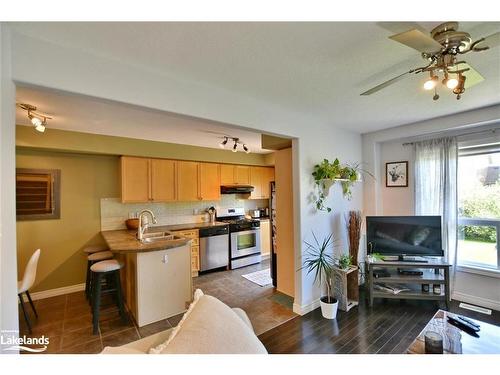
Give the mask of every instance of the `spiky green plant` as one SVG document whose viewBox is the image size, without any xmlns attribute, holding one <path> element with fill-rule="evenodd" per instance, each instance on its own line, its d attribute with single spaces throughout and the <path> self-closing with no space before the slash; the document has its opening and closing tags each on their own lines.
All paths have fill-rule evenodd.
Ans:
<svg viewBox="0 0 500 375">
<path fill-rule="evenodd" d="M 307 269 L 307 274 L 314 273 L 314 282 L 319 283 L 320 287 L 324 284 L 326 286 L 327 298 L 327 303 L 333 303 L 333 297 L 332 274 L 335 261 L 333 255 L 333 251 L 329 253 L 336 241 L 331 233 L 320 242 L 312 230 L 312 232 L 314 243 L 310 243 L 304 240 L 307 248 L 301 269 Z"/>
</svg>

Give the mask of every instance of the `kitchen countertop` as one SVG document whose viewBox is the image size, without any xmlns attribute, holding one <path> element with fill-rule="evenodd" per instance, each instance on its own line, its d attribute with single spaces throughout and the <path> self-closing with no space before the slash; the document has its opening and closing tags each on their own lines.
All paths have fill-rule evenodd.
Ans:
<svg viewBox="0 0 500 375">
<path fill-rule="evenodd" d="M 183 246 L 189 243 L 191 239 L 186 238 L 171 240 L 159 240 L 149 243 L 145 243 L 139 242 L 136 238 L 137 230 L 113 230 L 109 231 L 101 231 L 101 234 L 106 242 L 110 250 L 115 253 L 131 253 L 146 252 L 162 250 Z M 206 222 L 201 223 L 191 223 L 149 227 L 146 231 L 146 233 L 179 231 L 183 230 L 198 229 L 217 226 L 224 226 L 229 224 L 221 222 L 216 222 L 213 224 Z"/>
<path fill-rule="evenodd" d="M 187 244 L 192 240 L 187 238 L 183 238 L 171 240 L 160 240 L 149 243 L 142 243 L 136 239 L 136 235 L 137 231 L 133 230 L 113 230 L 109 231 L 102 231 L 101 233 L 110 250 L 114 253 L 133 253 L 148 252 L 176 248 Z M 153 231 L 146 231 L 149 232 L 161 232 L 163 227 L 155 227 Z"/>
</svg>

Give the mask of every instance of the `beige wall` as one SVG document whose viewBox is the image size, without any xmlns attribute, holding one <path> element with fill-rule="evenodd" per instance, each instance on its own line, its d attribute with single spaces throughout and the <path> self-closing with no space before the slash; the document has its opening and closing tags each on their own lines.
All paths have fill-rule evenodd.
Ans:
<svg viewBox="0 0 500 375">
<path fill-rule="evenodd" d="M 24 168 L 61 169 L 61 219 L 54 220 L 17 221 L 17 238 L 18 270 L 20 277 L 24 272 L 24 268 L 34 250 L 38 248 L 42 249 L 35 285 L 33 292 L 78 284 L 85 282 L 86 260 L 81 251 L 83 246 L 102 242 L 100 234 L 100 198 L 119 196 L 118 176 L 119 166 L 118 156 L 87 155 L 29 150 L 18 150 L 16 157 L 16 167 Z"/>
<path fill-rule="evenodd" d="M 245 153 L 241 152 L 234 153 L 229 150 L 225 150 L 145 140 L 68 131 L 49 128 L 42 134 L 33 130 L 31 126 L 18 126 L 16 128 L 16 147 L 84 153 L 115 155 L 124 155 L 148 157 L 168 158 L 175 159 L 253 165 L 273 165 L 272 153 L 268 154 Z"/>
<path fill-rule="evenodd" d="M 276 211 L 277 233 L 276 241 L 277 269 L 277 289 L 281 292 L 293 297 L 295 288 L 294 282 L 296 269 L 295 267 L 294 242 L 293 214 L 292 171 L 292 149 L 290 148 L 275 152 L 275 172 L 276 194 Z"/>
</svg>

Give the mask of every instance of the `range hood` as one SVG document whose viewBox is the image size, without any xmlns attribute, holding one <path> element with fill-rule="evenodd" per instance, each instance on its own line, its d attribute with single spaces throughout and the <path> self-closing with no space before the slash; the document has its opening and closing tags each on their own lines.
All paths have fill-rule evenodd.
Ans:
<svg viewBox="0 0 500 375">
<path fill-rule="evenodd" d="M 254 191 L 254 187 L 250 185 L 223 185 L 225 186 L 221 186 L 221 194 L 249 194 Z"/>
</svg>

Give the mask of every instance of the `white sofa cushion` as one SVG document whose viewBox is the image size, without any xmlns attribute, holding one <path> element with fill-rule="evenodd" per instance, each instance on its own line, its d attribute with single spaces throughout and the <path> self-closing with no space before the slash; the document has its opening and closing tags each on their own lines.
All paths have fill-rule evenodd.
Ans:
<svg viewBox="0 0 500 375">
<path fill-rule="evenodd" d="M 149 351 L 153 354 L 267 354 L 266 350 L 249 325 L 236 313 L 228 306 L 212 296 L 202 295 L 196 301 L 185 316 L 176 334 L 171 336 L 167 342 Z"/>
</svg>

